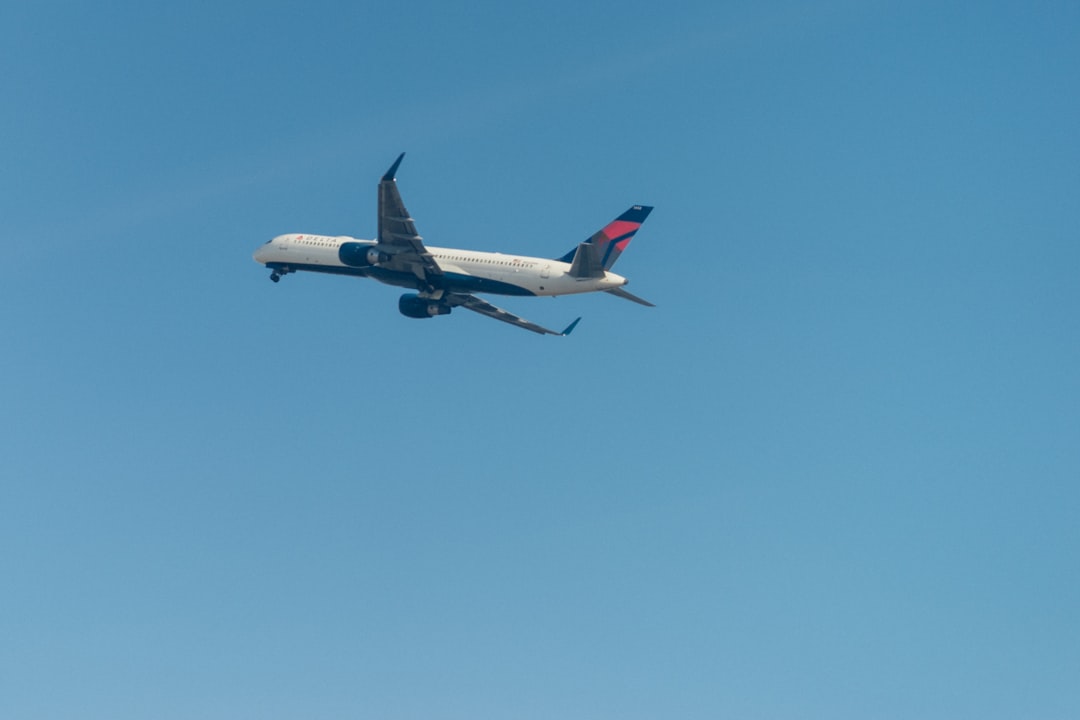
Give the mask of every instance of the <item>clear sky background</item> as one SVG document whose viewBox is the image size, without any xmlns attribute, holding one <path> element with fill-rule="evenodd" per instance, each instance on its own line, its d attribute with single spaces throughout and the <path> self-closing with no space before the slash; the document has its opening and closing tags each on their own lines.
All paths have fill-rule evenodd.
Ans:
<svg viewBox="0 0 1080 720">
<path fill-rule="evenodd" d="M 0 212 L 5 262 L 0 288 L 0 717 L 9 718 L 1075 718 L 1080 715 L 1080 7 L 1071 2 L 542 2 L 10 3 L 0 6 Z M 617 268 L 655 310 L 605 295 L 495 301 L 550 328 L 585 316 L 572 338 L 539 337 L 467 312 L 420 322 L 397 314 L 398 289 L 363 280 L 294 274 L 275 286 L 250 253 L 285 231 L 374 236 L 377 179 L 403 150 L 398 187 L 429 244 L 559 257 L 634 202 L 657 206 Z"/>
</svg>

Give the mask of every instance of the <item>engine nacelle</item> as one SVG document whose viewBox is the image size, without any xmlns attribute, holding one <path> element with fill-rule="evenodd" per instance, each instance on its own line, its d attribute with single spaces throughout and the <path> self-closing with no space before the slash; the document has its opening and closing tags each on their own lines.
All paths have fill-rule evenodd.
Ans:
<svg viewBox="0 0 1080 720">
<path fill-rule="evenodd" d="M 452 310 L 448 305 L 428 298 L 422 298 L 416 294 L 404 294 L 399 299 L 399 312 L 408 317 L 420 319 L 449 314 Z"/>
<path fill-rule="evenodd" d="M 339 259 L 344 265 L 352 267 L 369 267 L 378 265 L 389 260 L 389 255 L 379 252 L 370 243 L 348 242 L 342 244 L 339 250 Z"/>
</svg>

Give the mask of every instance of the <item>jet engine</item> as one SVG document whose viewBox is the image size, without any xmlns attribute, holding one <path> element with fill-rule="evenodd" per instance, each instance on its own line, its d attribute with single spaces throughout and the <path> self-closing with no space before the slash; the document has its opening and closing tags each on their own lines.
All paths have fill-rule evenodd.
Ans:
<svg viewBox="0 0 1080 720">
<path fill-rule="evenodd" d="M 370 243 L 348 242 L 342 244 L 339 250 L 339 258 L 342 263 L 351 267 L 368 267 L 375 266 L 388 261 L 390 256 L 377 250 Z"/>
<path fill-rule="evenodd" d="M 401 295 L 399 302 L 399 312 L 408 317 L 420 319 L 449 314 L 452 310 L 449 306 L 441 302 L 427 298 L 422 298 L 417 294 L 409 294 Z"/>
</svg>

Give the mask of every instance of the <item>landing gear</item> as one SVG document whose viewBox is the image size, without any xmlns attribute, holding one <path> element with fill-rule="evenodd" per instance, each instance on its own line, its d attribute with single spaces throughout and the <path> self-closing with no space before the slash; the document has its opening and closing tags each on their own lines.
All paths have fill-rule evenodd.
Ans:
<svg viewBox="0 0 1080 720">
<path fill-rule="evenodd" d="M 281 276 L 278 271 L 277 272 L 276 270 L 271 273 L 270 278 L 274 283 L 276 283 L 280 281 Z"/>
</svg>

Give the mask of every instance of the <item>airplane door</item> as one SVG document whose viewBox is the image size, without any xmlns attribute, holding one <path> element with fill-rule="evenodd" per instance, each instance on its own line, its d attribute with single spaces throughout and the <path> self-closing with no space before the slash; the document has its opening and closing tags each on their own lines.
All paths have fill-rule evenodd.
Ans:
<svg viewBox="0 0 1080 720">
<path fill-rule="evenodd" d="M 540 271 L 540 277 L 544 279 L 548 279 L 550 274 L 550 264 L 545 264 Z"/>
</svg>

